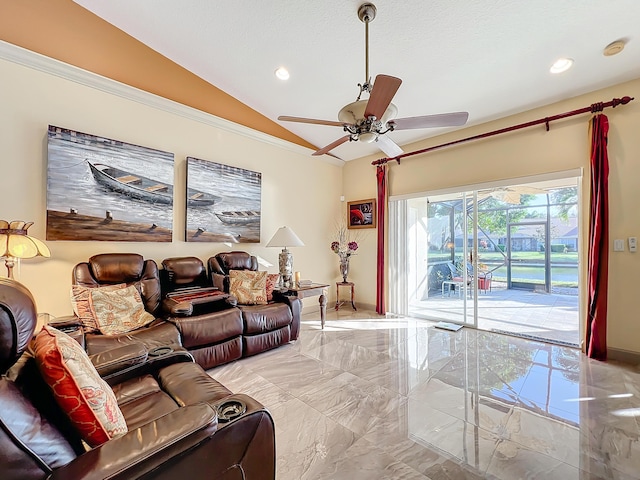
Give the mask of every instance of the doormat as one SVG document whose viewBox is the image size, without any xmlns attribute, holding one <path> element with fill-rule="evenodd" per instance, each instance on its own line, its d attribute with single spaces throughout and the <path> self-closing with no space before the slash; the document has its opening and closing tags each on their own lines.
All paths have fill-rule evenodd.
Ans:
<svg viewBox="0 0 640 480">
<path fill-rule="evenodd" d="M 462 328 L 463 328 L 463 325 L 456 324 L 447 322 L 440 322 L 435 325 L 435 328 L 437 328 L 456 332 Z"/>
</svg>

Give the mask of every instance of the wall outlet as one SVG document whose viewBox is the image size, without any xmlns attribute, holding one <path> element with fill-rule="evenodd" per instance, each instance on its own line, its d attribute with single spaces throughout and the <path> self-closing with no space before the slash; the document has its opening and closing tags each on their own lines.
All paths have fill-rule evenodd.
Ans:
<svg viewBox="0 0 640 480">
<path fill-rule="evenodd" d="M 624 240 L 622 239 L 616 239 L 614 240 L 613 251 L 616 252 L 623 252 L 624 250 Z"/>
<path fill-rule="evenodd" d="M 637 238 L 635 237 L 629 237 L 628 239 L 629 251 L 632 252 L 636 252 L 637 250 Z"/>
</svg>

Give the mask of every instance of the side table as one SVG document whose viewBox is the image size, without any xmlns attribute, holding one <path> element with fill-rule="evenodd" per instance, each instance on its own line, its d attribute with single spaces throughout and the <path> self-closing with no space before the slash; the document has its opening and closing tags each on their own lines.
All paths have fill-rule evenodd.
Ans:
<svg viewBox="0 0 640 480">
<path fill-rule="evenodd" d="M 321 328 L 323 329 L 325 324 L 326 310 L 326 289 L 330 286 L 327 284 L 312 283 L 311 285 L 296 287 L 291 287 L 283 294 L 288 295 L 292 295 L 302 299 L 302 298 L 319 295 L 320 314 L 321 322 Z"/>
<path fill-rule="evenodd" d="M 355 284 L 352 282 L 336 282 L 336 299 L 335 310 L 337 311 L 341 305 L 346 302 L 340 302 L 340 287 L 350 287 L 350 297 L 351 305 L 354 311 L 357 311 L 355 304 Z"/>
</svg>

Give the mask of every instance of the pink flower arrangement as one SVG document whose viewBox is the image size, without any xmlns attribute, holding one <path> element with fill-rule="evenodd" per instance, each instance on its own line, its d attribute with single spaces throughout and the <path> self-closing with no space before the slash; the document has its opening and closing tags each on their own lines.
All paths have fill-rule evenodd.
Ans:
<svg viewBox="0 0 640 480">
<path fill-rule="evenodd" d="M 358 248 L 358 243 L 355 241 L 349 241 L 345 246 L 344 242 L 342 243 L 337 241 L 333 241 L 330 247 L 332 251 L 342 257 L 344 256 L 347 257 L 351 256 Z"/>
</svg>

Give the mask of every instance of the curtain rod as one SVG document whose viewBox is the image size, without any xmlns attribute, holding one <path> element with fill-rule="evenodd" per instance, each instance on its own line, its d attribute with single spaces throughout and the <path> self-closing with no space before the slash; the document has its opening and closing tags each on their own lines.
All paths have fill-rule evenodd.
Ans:
<svg viewBox="0 0 640 480">
<path fill-rule="evenodd" d="M 621 98 L 615 98 L 608 102 L 599 102 L 583 108 L 540 119 L 492 131 L 434 146 L 411 152 L 404 153 L 394 157 L 380 159 L 372 162 L 372 165 L 382 165 L 395 160 L 399 165 L 401 159 L 407 157 L 429 152 L 434 150 L 466 142 L 485 138 L 545 123 L 547 132 L 549 129 L 549 123 L 553 121 L 589 112 L 594 113 L 602 111 L 605 108 L 611 107 L 615 108 L 618 105 L 625 105 L 634 99 L 634 97 L 625 96 Z"/>
</svg>

